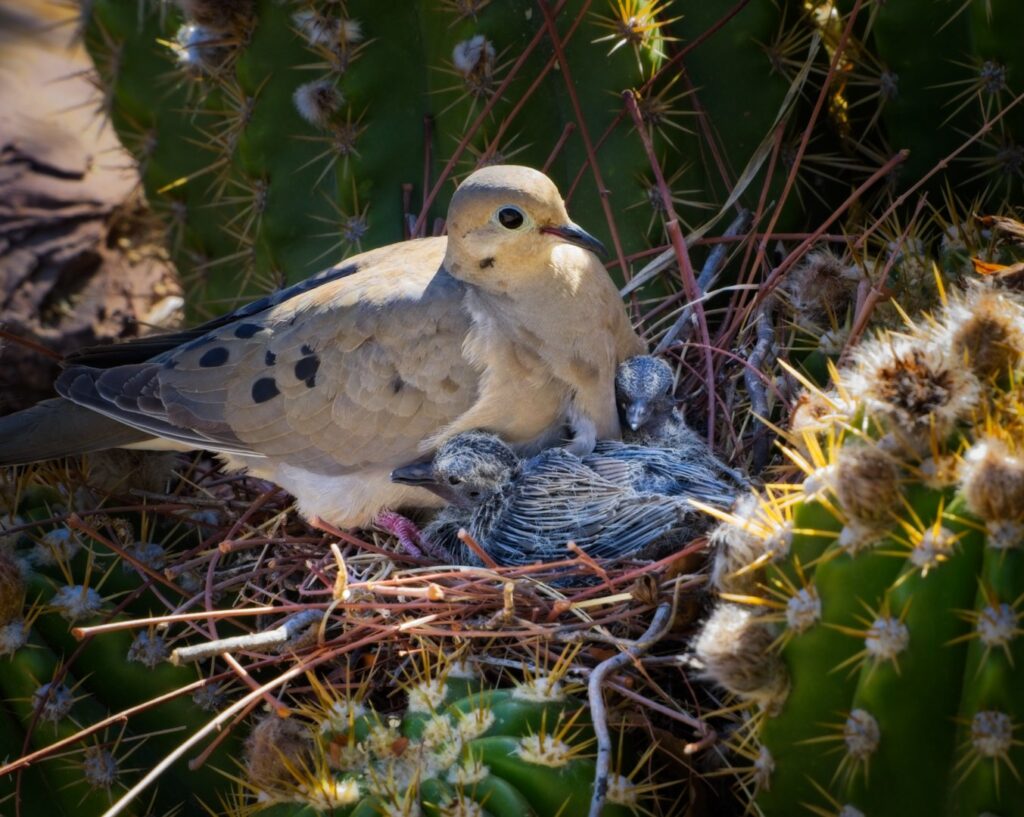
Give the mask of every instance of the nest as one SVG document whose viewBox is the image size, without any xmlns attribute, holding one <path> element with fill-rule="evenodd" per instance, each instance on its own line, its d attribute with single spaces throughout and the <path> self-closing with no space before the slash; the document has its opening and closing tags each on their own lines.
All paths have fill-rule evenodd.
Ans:
<svg viewBox="0 0 1024 817">
<path fill-rule="evenodd" d="M 657 799 L 667 814 L 681 796 L 710 796 L 714 784 L 684 787 L 717 737 L 704 715 L 720 707 L 712 692 L 688 680 L 688 645 L 705 602 L 704 540 L 681 542 L 679 551 L 657 562 L 598 563 L 568 542 L 564 560 L 527 566 L 486 568 L 439 564 L 403 552 L 393 536 L 371 530 L 359 534 L 308 527 L 293 510 L 290 497 L 274 485 L 240 475 L 224 475 L 213 458 L 146 455 L 148 485 L 111 494 L 94 484 L 120 469 L 94 456 L 90 476 L 76 467 L 52 464 L 21 470 L 4 486 L 9 505 L 24 506 L 39 486 L 48 486 L 31 519 L 9 519 L 4 536 L 9 549 L 22 555 L 44 549 L 48 532 L 66 530 L 90 553 L 84 585 L 94 584 L 104 602 L 100 613 L 69 628 L 87 644 L 131 632 L 133 660 L 186 664 L 198 669 L 197 680 L 171 692 L 205 702 L 212 710 L 204 724 L 188 723 L 169 756 L 191 758 L 190 767 L 202 767 L 220 744 L 245 737 L 264 711 L 286 716 L 315 709 L 318 690 L 368 691 L 378 712 L 398 711 L 417 668 L 456 658 L 473 663 L 494 687 L 554 667 L 588 699 L 593 720 L 611 723 L 641 745 L 657 747 L 646 759 L 670 790 Z M 5 766 L 1 774 L 83 750 L 125 712 L 112 714 Z M 105 591 L 104 577 L 127 570 L 138 579 L 128 598 Z M 82 556 L 53 549 L 50 574 L 70 574 Z M 155 701 L 128 708 L 127 722 L 152 705 Z M 159 764 L 137 786 L 157 782 Z M 56 674 L 76 672 L 73 655 Z M 41 596 L 32 605 L 38 610 L 52 610 Z"/>
</svg>

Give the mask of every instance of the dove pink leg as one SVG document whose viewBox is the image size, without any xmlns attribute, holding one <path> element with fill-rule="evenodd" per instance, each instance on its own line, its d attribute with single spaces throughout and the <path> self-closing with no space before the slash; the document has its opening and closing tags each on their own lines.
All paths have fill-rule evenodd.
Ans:
<svg viewBox="0 0 1024 817">
<path fill-rule="evenodd" d="M 418 526 L 409 519 L 394 511 L 381 511 L 374 519 L 373 525 L 395 536 L 402 547 L 409 555 L 420 557 L 425 555 L 438 559 L 444 559 L 424 537 Z"/>
</svg>

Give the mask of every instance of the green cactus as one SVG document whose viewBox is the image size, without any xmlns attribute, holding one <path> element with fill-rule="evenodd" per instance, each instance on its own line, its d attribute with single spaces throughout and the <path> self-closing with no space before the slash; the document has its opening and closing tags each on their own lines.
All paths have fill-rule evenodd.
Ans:
<svg viewBox="0 0 1024 817">
<path fill-rule="evenodd" d="M 724 599 L 696 640 L 696 651 L 711 678 L 756 708 L 734 738 L 742 784 L 752 795 L 752 807 L 765 816 L 804 813 L 849 817 L 924 814 L 1009 816 L 1024 814 L 1024 743 L 1022 739 L 1024 672 L 1024 468 L 1019 457 L 1024 346 L 1024 300 L 1012 293 L 979 287 L 902 333 L 887 332 L 862 346 L 832 392 L 813 394 L 795 418 L 790 457 L 806 474 L 802 485 L 768 486 L 762 496 L 748 498 L 713 536 L 716 552 L 713 580 Z"/>
<path fill-rule="evenodd" d="M 157 631 L 113 631 L 78 641 L 71 628 L 164 612 L 163 603 L 147 592 L 137 573 L 124 569 L 128 563 L 102 543 L 66 526 L 45 523 L 69 498 L 51 489 L 28 486 L 28 475 L 18 481 L 17 515 L 9 514 L 0 528 L 0 712 L 5 722 L 0 739 L 0 757 L 6 763 L 65 739 L 70 742 L 29 765 L 0 778 L 0 802 L 13 809 L 16 796 L 23 814 L 35 815 L 40 807 L 60 815 L 101 814 L 146 770 L 177 746 L 186 730 L 195 730 L 211 717 L 188 695 L 173 697 L 157 706 L 143 707 L 128 719 L 78 737 L 80 731 L 125 710 L 185 687 L 196 680 L 194 672 L 165 663 L 170 650 Z M 151 805 L 161 811 L 210 797 L 222 778 L 208 767 L 193 774 L 177 763 L 151 801 L 131 804 L 128 814 L 144 814 Z M 92 523 L 119 539 L 132 560 L 158 568 L 164 549 L 135 542 L 133 532 L 141 527 L 139 519 L 116 518 Z M 212 760 L 226 766 L 230 748 L 225 745 Z M 170 530 L 151 531 L 171 542 Z M 24 527 L 35 520 L 40 527 Z M 17 526 L 24 530 L 4 534 Z"/>
<path fill-rule="evenodd" d="M 950 3 L 940 0 L 915 0 L 897 3 L 864 3 L 837 71 L 830 100 L 830 117 L 846 154 L 867 155 L 881 143 L 892 149 L 910 148 L 910 157 L 899 172 L 899 189 L 917 181 L 985 127 L 980 139 L 962 153 L 930 189 L 937 190 L 948 181 L 965 200 L 975 196 L 987 199 L 990 207 L 1019 196 L 1024 178 L 1024 109 L 1018 108 L 1001 115 L 1024 89 L 1024 74 L 1017 66 L 1019 53 L 1017 33 L 1024 22 L 1024 11 L 1015 0 Z M 851 0 L 803 0 L 812 27 L 822 33 L 830 57 L 855 5 Z"/>
<path fill-rule="evenodd" d="M 305 708 L 303 726 L 268 715 L 256 723 L 247 745 L 247 779 L 229 807 L 229 813 L 275 817 L 302 815 L 493 815 L 497 817 L 528 817 L 532 815 L 587 815 L 594 783 L 593 734 L 585 706 L 559 676 L 559 670 L 504 688 L 489 686 L 463 663 L 444 660 L 433 671 L 406 685 L 407 708 L 396 716 L 380 713 L 358 696 L 347 698 L 318 686 L 319 705 Z M 619 768 L 609 778 L 608 799 L 602 813 L 611 817 L 651 813 L 657 802 L 651 781 L 626 777 L 630 769 L 644 765 L 646 757 L 620 757 Z"/>
<path fill-rule="evenodd" d="M 729 27 L 703 41 L 686 60 L 687 73 L 676 67 L 657 75 L 669 51 L 706 33 L 726 10 L 709 7 L 674 16 L 664 3 L 634 0 L 590 4 L 569 0 L 552 20 L 565 44 L 558 61 L 541 7 L 532 2 L 334 2 L 255 0 L 123 3 L 119 0 L 93 0 L 83 5 L 82 29 L 105 93 L 104 105 L 123 143 L 138 159 L 148 200 L 167 228 L 173 254 L 196 306 L 216 313 L 230 301 L 301 279 L 351 252 L 407 237 L 427 195 L 451 159 L 455 177 L 482 163 L 506 161 L 547 167 L 567 195 L 574 218 L 604 238 L 617 255 L 645 251 L 661 203 L 640 137 L 623 109 L 622 92 L 638 90 L 640 111 L 685 223 L 698 224 L 719 208 L 775 121 L 787 82 L 767 74 L 768 60 L 756 41 L 770 36 L 776 13 L 766 4 L 751 4 Z M 694 88 L 707 88 L 702 114 L 721 124 L 715 162 L 698 158 L 712 155 L 694 103 Z M 454 187 L 446 183 L 419 232 L 431 233 Z M 605 191 L 601 193 L 587 159 L 592 146 Z M 468 128 L 486 108 L 489 112 L 474 131 Z M 737 92 L 756 80 L 758 94 Z M 616 235 L 601 200 L 607 195 Z"/>
</svg>

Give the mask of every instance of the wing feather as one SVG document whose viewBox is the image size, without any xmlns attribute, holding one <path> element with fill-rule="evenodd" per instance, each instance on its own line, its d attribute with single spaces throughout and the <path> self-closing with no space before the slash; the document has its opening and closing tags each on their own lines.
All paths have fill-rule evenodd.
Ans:
<svg viewBox="0 0 1024 817">
<path fill-rule="evenodd" d="M 521 477 L 497 514 L 489 520 L 486 530 L 474 524 L 484 546 L 499 563 L 517 565 L 569 555 L 560 551 L 570 540 L 594 558 L 615 558 L 642 553 L 664 537 L 685 530 L 684 520 L 690 512 L 678 499 L 654 494 L 641 495 L 629 488 L 611 482 L 562 449 L 550 449 L 526 462 Z"/>
<path fill-rule="evenodd" d="M 202 334 L 192 331 L 139 343 L 139 353 L 160 352 L 148 359 L 102 368 L 85 362 L 130 361 L 132 353 L 126 347 L 108 356 L 84 354 L 58 380 L 58 391 L 71 400 L 142 431 L 200 447 L 251 457 L 281 458 L 291 465 L 323 473 L 348 473 L 370 465 L 400 465 L 416 457 L 418 444 L 464 412 L 476 400 L 478 372 L 462 357 L 462 345 L 471 323 L 462 306 L 463 286 L 441 269 L 445 239 L 428 239 L 385 248 L 352 259 L 355 275 L 336 268 L 204 325 Z"/>
</svg>

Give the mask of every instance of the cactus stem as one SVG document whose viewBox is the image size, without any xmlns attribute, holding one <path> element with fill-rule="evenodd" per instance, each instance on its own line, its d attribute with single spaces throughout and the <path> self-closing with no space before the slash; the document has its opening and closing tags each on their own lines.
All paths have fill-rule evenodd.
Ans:
<svg viewBox="0 0 1024 817">
<path fill-rule="evenodd" d="M 691 134 L 695 132 L 681 123 L 683 117 L 693 117 L 697 114 L 691 109 L 682 109 L 678 103 L 694 95 L 694 89 L 688 89 L 672 95 L 673 86 L 680 79 L 677 74 L 656 93 L 635 91 L 641 121 L 652 137 L 656 131 L 674 150 L 676 146 L 671 139 L 670 128 L 681 133 Z"/>
<path fill-rule="evenodd" d="M 809 778 L 809 782 L 815 789 L 828 803 L 828 808 L 808 803 L 802 803 L 804 807 L 818 817 L 865 817 L 865 814 L 853 805 L 841 803 L 813 778 Z"/>
<path fill-rule="evenodd" d="M 479 34 L 455 45 L 451 59 L 445 66 L 437 69 L 440 73 L 457 78 L 454 84 L 435 89 L 432 93 L 444 96 L 455 94 L 454 98 L 437 114 L 437 119 L 468 100 L 465 120 L 459 131 L 466 131 L 480 103 L 486 104 L 501 97 L 497 96 L 504 86 L 501 78 L 506 75 L 513 62 L 510 58 L 500 62 L 508 52 L 508 48 L 496 54 L 492 43 Z M 492 111 L 493 106 L 486 106 Z"/>
<path fill-rule="evenodd" d="M 891 536 L 897 543 L 907 549 L 902 551 L 879 551 L 884 554 L 908 558 L 908 567 L 901 578 L 897 580 L 896 587 L 917 570 L 924 578 L 929 572 L 948 560 L 953 553 L 959 540 L 966 535 L 967 530 L 953 531 L 943 525 L 945 498 L 940 500 L 935 521 L 927 525 L 923 524 L 909 501 L 904 498 L 903 502 L 912 519 L 897 518 L 897 523 L 903 530 L 903 536 L 895 533 Z"/>
<path fill-rule="evenodd" d="M 828 623 L 829 627 L 845 634 L 864 640 L 864 648 L 840 663 L 832 669 L 833 673 L 849 667 L 848 678 L 857 673 L 865 662 L 870 662 L 867 672 L 866 678 L 870 678 L 875 669 L 884 662 L 891 662 L 897 675 L 900 673 L 899 656 L 908 648 L 910 641 L 910 634 L 905 622 L 911 606 L 909 601 L 903 608 L 898 617 L 893 616 L 890 609 L 890 602 L 887 596 L 876 611 L 861 598 L 860 602 L 869 614 L 869 618 L 856 617 L 865 627 L 858 628 Z"/>
<path fill-rule="evenodd" d="M 1010 751 L 1016 747 L 1024 746 L 1024 741 L 1013 736 L 1024 724 L 1014 722 L 1008 714 L 994 710 L 978 711 L 970 721 L 957 720 L 969 728 L 969 736 L 962 748 L 962 753 L 956 768 L 960 771 L 956 785 L 962 784 L 978 764 L 988 760 L 992 760 L 992 769 L 996 790 L 999 789 L 1000 768 L 1004 764 L 1018 782 L 1022 779 L 1010 757 Z"/>
<path fill-rule="evenodd" d="M 844 785 L 851 785 L 861 776 L 865 782 L 869 780 L 870 760 L 877 749 L 881 738 L 878 722 L 872 714 L 864 709 L 855 708 L 848 713 L 842 723 L 827 724 L 828 733 L 801 742 L 807 744 L 830 743 L 839 743 L 838 751 L 843 751 L 843 755 L 834 773 L 832 782 L 842 781 Z"/>
<path fill-rule="evenodd" d="M 345 121 L 339 122 L 331 122 L 325 126 L 327 133 L 319 136 L 300 135 L 293 137 L 297 140 L 324 144 L 328 147 L 296 169 L 300 171 L 328 157 L 331 157 L 318 177 L 317 186 L 335 166 L 339 159 L 343 160 L 343 170 L 347 175 L 350 156 L 360 157 L 356 146 L 366 127 L 363 122 L 366 112 L 359 114 L 354 121 L 352 107 L 346 109 Z"/>
<path fill-rule="evenodd" d="M 328 232 L 315 234 L 314 238 L 331 238 L 336 239 L 327 249 L 313 260 L 313 264 L 321 261 L 328 256 L 343 255 L 354 250 L 361 251 L 361 242 L 369 226 L 368 214 L 370 205 L 368 204 L 360 208 L 353 178 L 352 183 L 353 189 L 352 208 L 345 210 L 332 199 L 327 200 L 334 213 L 333 218 L 313 216 L 318 220 L 331 226 Z"/>
<path fill-rule="evenodd" d="M 950 645 L 978 638 L 984 646 L 983 656 L 977 667 L 976 676 L 980 675 L 992 650 L 998 648 L 1002 651 L 1010 667 L 1014 667 L 1012 648 L 1013 640 L 1024 634 L 1024 592 L 1011 602 L 1003 602 L 992 587 L 984 582 L 979 582 L 981 592 L 985 600 L 985 607 L 979 610 L 954 610 L 957 616 L 972 625 L 972 630 L 948 641 Z"/>
</svg>

